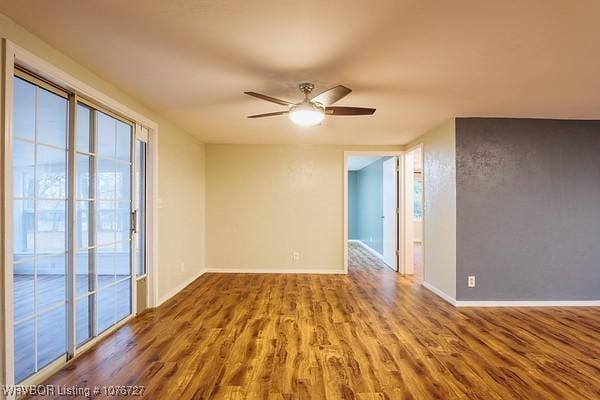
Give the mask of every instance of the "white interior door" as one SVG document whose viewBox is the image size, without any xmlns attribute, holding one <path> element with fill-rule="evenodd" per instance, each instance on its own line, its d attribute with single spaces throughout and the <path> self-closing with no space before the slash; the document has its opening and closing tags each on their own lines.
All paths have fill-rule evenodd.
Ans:
<svg viewBox="0 0 600 400">
<path fill-rule="evenodd" d="M 383 161 L 383 252 L 384 262 L 393 269 L 397 271 L 398 225 L 397 210 L 398 206 L 397 185 L 397 157 L 393 157 Z"/>
</svg>

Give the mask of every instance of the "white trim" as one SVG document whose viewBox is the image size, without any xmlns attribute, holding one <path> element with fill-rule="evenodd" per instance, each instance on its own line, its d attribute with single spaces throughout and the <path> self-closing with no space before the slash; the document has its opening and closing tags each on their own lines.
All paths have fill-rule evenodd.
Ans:
<svg viewBox="0 0 600 400">
<path fill-rule="evenodd" d="M 305 268 L 300 269 L 284 268 L 271 268 L 273 269 L 265 268 L 227 268 L 220 267 L 216 268 L 208 268 L 207 273 L 230 273 L 253 274 L 346 274 L 345 270 L 329 268 L 325 269 Z"/>
<path fill-rule="evenodd" d="M 184 289 L 196 280 L 207 272 L 206 270 L 202 270 L 185 281 L 181 284 L 176 287 L 160 298 L 158 302 L 154 307 L 158 307 Z"/>
<path fill-rule="evenodd" d="M 551 300 L 553 301 L 455 301 L 455 307 L 600 307 L 600 300 L 594 300 L 580 301 L 576 300 L 570 301 Z"/>
<path fill-rule="evenodd" d="M 528 301 L 464 301 L 456 300 L 438 288 L 425 281 L 421 285 L 444 300 L 456 307 L 462 308 L 475 307 L 600 307 L 600 300 L 572 300 Z"/>
<path fill-rule="evenodd" d="M 1 208 L 3 213 L 1 230 L 2 234 L 0 245 L 2 249 L 3 264 L 2 289 L 3 293 L 2 306 L 3 315 L 1 319 L 2 329 L 0 335 L 4 338 L 0 351 L 3 355 L 1 362 L 2 366 L 2 385 L 9 385 L 14 384 L 14 331 L 13 322 L 14 318 L 13 307 L 13 263 L 12 222 L 13 213 L 12 168 L 12 120 L 13 105 L 12 101 L 13 95 L 13 85 L 14 65 L 12 56 L 13 50 L 12 43 L 3 38 L 2 43 L 2 63 L 3 73 L 0 79 L 0 87 L 3 98 L 0 102 L 3 106 L 0 111 L 2 119 L 2 158 L 2 191 L 3 195 Z"/>
<path fill-rule="evenodd" d="M 383 261 L 383 255 L 373 249 L 361 240 L 359 239 L 351 239 L 353 240 L 348 240 L 348 242 L 354 242 L 359 244 L 368 251 Z"/>
<path fill-rule="evenodd" d="M 343 273 L 348 274 L 348 197 L 348 157 L 352 156 L 369 155 L 394 156 L 401 157 L 406 153 L 402 150 L 398 150 L 394 151 L 393 150 L 355 151 L 346 151 L 345 149 L 343 156 L 343 222 Z"/>
<path fill-rule="evenodd" d="M 452 297 L 444 292 L 438 288 L 423 280 L 422 285 L 422 286 L 452 305 L 456 306 L 457 301 Z"/>
<path fill-rule="evenodd" d="M 149 138 L 147 145 L 146 173 L 146 198 L 147 204 L 146 216 L 147 256 L 146 275 L 148 275 L 147 285 L 148 295 L 148 309 L 159 306 L 158 287 L 159 278 L 158 257 L 158 210 L 159 206 L 158 193 L 158 127 L 148 129 Z"/>
</svg>

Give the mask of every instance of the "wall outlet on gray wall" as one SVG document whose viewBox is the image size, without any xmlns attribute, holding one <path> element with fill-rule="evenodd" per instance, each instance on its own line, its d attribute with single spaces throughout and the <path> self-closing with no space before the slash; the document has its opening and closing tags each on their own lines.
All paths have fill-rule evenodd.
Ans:
<svg viewBox="0 0 600 400">
<path fill-rule="evenodd" d="M 473 275 L 469 276 L 468 277 L 468 287 L 470 287 L 471 288 L 476 286 L 475 281 L 475 276 Z"/>
</svg>

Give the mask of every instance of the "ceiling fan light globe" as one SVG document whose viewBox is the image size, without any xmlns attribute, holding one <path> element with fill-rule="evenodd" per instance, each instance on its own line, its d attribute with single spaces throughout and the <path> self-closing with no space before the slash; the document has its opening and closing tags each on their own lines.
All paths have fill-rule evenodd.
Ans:
<svg viewBox="0 0 600 400">
<path fill-rule="evenodd" d="M 324 111 L 320 108 L 314 105 L 310 104 L 303 104 L 291 108 L 288 115 L 291 121 L 296 124 L 302 126 L 314 126 L 319 124 L 323 121 L 324 117 Z"/>
</svg>

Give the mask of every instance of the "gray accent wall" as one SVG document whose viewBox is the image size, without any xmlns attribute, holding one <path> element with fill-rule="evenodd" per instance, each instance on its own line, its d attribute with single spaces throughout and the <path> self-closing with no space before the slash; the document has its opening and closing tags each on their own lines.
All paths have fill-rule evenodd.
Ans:
<svg viewBox="0 0 600 400">
<path fill-rule="evenodd" d="M 600 300 L 600 121 L 476 118 L 456 118 L 456 127 L 457 300 Z M 476 288 L 467 288 L 468 275 L 476 275 Z"/>
</svg>

